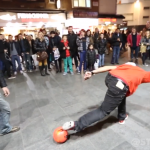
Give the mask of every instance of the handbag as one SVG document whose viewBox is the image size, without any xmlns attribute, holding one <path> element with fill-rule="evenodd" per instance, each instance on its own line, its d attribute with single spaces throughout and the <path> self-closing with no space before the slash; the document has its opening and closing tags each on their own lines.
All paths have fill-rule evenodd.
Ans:
<svg viewBox="0 0 150 150">
<path fill-rule="evenodd" d="M 146 53 L 147 47 L 146 45 L 141 44 L 140 49 L 141 54 L 142 53 Z"/>
<path fill-rule="evenodd" d="M 42 52 L 38 52 L 37 55 L 37 59 L 38 61 L 42 61 L 48 58 L 48 54 L 44 51 Z"/>
</svg>

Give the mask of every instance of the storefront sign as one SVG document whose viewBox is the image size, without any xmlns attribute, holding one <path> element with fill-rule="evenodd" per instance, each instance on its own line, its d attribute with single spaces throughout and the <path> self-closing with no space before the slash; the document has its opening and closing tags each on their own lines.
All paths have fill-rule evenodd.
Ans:
<svg viewBox="0 0 150 150">
<path fill-rule="evenodd" d="M 8 14 L 4 15 L 1 15 L 0 18 L 1 20 L 5 20 L 9 21 L 16 20 L 16 15 L 12 15 L 12 16 Z"/>
<path fill-rule="evenodd" d="M 118 20 L 115 18 L 99 18 L 99 22 L 116 22 Z"/>
<path fill-rule="evenodd" d="M 93 12 L 79 11 L 73 11 L 73 17 L 76 18 L 98 18 L 98 12 Z"/>
</svg>

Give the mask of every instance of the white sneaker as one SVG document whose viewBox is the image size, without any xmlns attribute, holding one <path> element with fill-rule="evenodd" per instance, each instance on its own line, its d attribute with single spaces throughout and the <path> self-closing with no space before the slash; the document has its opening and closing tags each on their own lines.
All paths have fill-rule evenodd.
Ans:
<svg viewBox="0 0 150 150">
<path fill-rule="evenodd" d="M 65 71 L 63 74 L 64 76 L 68 74 L 66 73 Z"/>
<path fill-rule="evenodd" d="M 14 75 L 17 75 L 17 72 L 15 70 Z"/>
<path fill-rule="evenodd" d="M 144 66 L 148 66 L 149 65 L 145 63 Z"/>
<path fill-rule="evenodd" d="M 119 123 L 120 124 L 125 124 L 125 120 L 129 119 L 128 118 L 128 115 L 126 113 L 126 118 L 124 120 L 120 120 Z"/>
<path fill-rule="evenodd" d="M 17 77 L 14 76 L 12 76 L 7 79 L 15 79 Z"/>
<path fill-rule="evenodd" d="M 81 74 L 80 70 L 79 72 L 78 70 L 77 74 Z"/>
<path fill-rule="evenodd" d="M 74 121 L 69 121 L 71 122 L 66 122 L 62 127 L 63 130 L 73 130 L 75 126 L 75 125 Z"/>
<path fill-rule="evenodd" d="M 30 70 L 29 70 L 30 73 L 34 71 Z"/>
<path fill-rule="evenodd" d="M 75 75 L 73 74 L 75 73 L 71 72 L 70 71 L 71 75 Z"/>
<path fill-rule="evenodd" d="M 23 74 L 23 72 L 24 71 L 20 70 L 20 74 Z"/>
</svg>

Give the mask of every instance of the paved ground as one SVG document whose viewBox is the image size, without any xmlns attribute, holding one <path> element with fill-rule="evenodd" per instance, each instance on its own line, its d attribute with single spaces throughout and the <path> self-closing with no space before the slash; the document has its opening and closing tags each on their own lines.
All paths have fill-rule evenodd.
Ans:
<svg viewBox="0 0 150 150">
<path fill-rule="evenodd" d="M 62 125 L 66 121 L 79 119 L 78 118 L 82 115 L 98 107 L 103 100 L 107 88 L 105 87 L 104 80 L 107 73 L 100 74 L 87 81 L 83 81 L 83 75 L 76 75 L 72 76 L 70 75 L 64 76 L 61 74 L 56 74 L 52 72 L 51 76 L 45 77 L 41 77 L 38 72 L 30 73 L 31 74 L 18 75 L 15 80 L 8 81 L 9 88 L 11 92 L 10 97 L 6 99 L 10 104 L 12 111 L 10 120 L 12 125 L 18 125 L 22 128 L 19 132 L 0 137 L 0 150 L 150 150 L 150 100 L 149 96 L 150 84 L 144 84 L 140 86 L 134 95 L 128 98 L 127 103 L 127 111 L 129 114 L 129 119 L 127 120 L 125 125 L 119 125 L 117 121 L 117 110 L 113 111 L 108 118 L 92 127 L 88 128 L 81 133 L 72 135 L 66 143 L 62 144 L 56 144 L 52 138 L 52 134 L 55 128 Z M 123 56 L 120 62 L 120 64 L 128 60 Z M 142 67 L 146 70 L 150 71 L 150 67 Z M 106 61 L 108 62 L 109 56 Z"/>
</svg>

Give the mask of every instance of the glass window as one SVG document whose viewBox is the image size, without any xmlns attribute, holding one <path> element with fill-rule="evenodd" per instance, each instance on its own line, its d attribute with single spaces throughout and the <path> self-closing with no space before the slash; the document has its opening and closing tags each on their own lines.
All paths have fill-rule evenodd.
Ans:
<svg viewBox="0 0 150 150">
<path fill-rule="evenodd" d="M 73 7 L 91 7 L 91 0 L 73 0 Z"/>
</svg>

